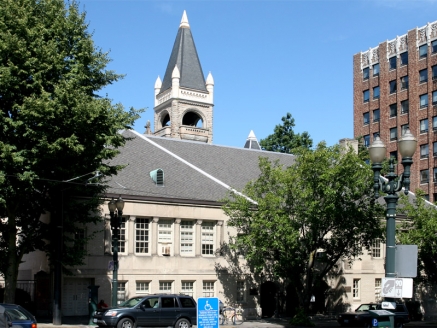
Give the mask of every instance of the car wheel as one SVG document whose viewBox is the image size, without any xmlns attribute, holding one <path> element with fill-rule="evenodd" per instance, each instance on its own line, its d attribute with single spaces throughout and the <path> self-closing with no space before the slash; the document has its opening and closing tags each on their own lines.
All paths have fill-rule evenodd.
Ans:
<svg viewBox="0 0 437 328">
<path fill-rule="evenodd" d="M 130 319 L 128 318 L 124 318 L 120 320 L 117 325 L 117 328 L 135 328 L 134 322 Z"/>
<path fill-rule="evenodd" d="M 191 326 L 190 322 L 186 319 L 184 318 L 182 318 L 178 320 L 175 325 L 175 328 L 190 328 Z"/>
</svg>

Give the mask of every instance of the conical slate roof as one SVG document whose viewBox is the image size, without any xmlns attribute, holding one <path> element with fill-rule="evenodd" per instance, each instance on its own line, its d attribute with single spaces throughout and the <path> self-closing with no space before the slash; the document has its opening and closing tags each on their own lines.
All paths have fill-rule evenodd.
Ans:
<svg viewBox="0 0 437 328">
<path fill-rule="evenodd" d="M 166 70 L 160 91 L 160 93 L 168 89 L 172 86 L 172 72 L 177 64 L 180 74 L 180 79 L 179 83 L 180 87 L 203 91 L 207 92 L 204 76 L 192 35 L 185 10 L 184 12 L 169 61 Z"/>
</svg>

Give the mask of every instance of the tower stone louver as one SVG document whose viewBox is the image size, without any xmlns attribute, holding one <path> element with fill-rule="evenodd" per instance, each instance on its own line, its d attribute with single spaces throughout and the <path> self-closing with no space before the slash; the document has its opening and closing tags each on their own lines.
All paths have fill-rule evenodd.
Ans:
<svg viewBox="0 0 437 328">
<path fill-rule="evenodd" d="M 185 10 L 176 37 L 163 81 L 158 77 L 155 83 L 154 125 L 155 129 L 154 135 L 164 137 L 212 143 L 213 135 L 213 95 L 214 81 L 210 72 L 205 80 Z"/>
</svg>

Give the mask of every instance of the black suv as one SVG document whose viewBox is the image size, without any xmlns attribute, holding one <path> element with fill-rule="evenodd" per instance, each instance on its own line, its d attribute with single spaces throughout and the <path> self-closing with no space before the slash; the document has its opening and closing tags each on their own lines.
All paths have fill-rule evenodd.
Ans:
<svg viewBox="0 0 437 328">
<path fill-rule="evenodd" d="M 372 327 L 372 317 L 368 310 L 382 310 L 381 303 L 370 303 L 366 304 L 362 304 L 353 312 L 348 312 L 338 315 L 337 319 L 338 323 L 342 326 L 347 326 Z M 394 313 L 394 321 L 395 327 L 399 328 L 403 328 L 404 324 L 409 322 L 409 313 L 407 307 L 401 303 L 396 303 L 396 310 L 387 310 Z"/>
<path fill-rule="evenodd" d="M 94 313 L 93 322 L 101 327 L 133 328 L 140 327 L 166 327 L 171 326 L 177 328 L 188 328 L 195 324 L 197 319 L 196 304 L 195 300 L 191 296 L 172 294 L 155 294 L 142 297 L 134 297 L 122 303 L 117 308 L 99 309 Z"/>
</svg>

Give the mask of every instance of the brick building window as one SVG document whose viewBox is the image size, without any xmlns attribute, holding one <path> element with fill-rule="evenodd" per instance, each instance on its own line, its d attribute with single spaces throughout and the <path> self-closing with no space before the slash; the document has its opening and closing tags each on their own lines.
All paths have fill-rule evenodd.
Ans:
<svg viewBox="0 0 437 328">
<path fill-rule="evenodd" d="M 369 102 L 369 90 L 364 90 L 363 93 L 363 101 L 364 103 Z"/>
<path fill-rule="evenodd" d="M 422 94 L 424 95 L 420 95 L 419 100 L 420 104 L 420 108 L 426 108 L 428 105 L 428 95 L 426 94 Z"/>
<path fill-rule="evenodd" d="M 369 123 L 369 112 L 367 112 L 363 114 L 363 123 L 364 125 L 368 125 Z"/>
<path fill-rule="evenodd" d="M 397 85 L 396 80 L 393 80 L 389 82 L 389 90 L 390 94 L 396 93 L 397 91 Z"/>
<path fill-rule="evenodd" d="M 373 99 L 379 99 L 380 95 L 380 88 L 381 87 L 377 86 L 373 88 Z"/>
<path fill-rule="evenodd" d="M 389 107 L 390 113 L 390 117 L 396 117 L 397 115 L 397 104 L 395 103 L 396 104 L 391 104 Z"/>
<path fill-rule="evenodd" d="M 391 70 L 396 69 L 396 56 L 389 58 L 389 69 Z"/>
<path fill-rule="evenodd" d="M 380 111 L 381 110 L 377 109 L 373 111 L 373 122 L 379 122 L 380 120 Z"/>
<path fill-rule="evenodd" d="M 421 170 L 420 173 L 420 183 L 428 183 L 429 181 L 429 170 L 427 169 L 423 170 Z"/>
<path fill-rule="evenodd" d="M 433 156 L 437 157 L 437 142 L 433 142 Z"/>
<path fill-rule="evenodd" d="M 405 101 L 401 101 L 401 114 L 405 114 L 409 112 L 409 101 L 407 100 L 403 100 Z"/>
<path fill-rule="evenodd" d="M 403 136 L 406 132 L 409 127 L 409 124 L 403 124 L 405 125 L 401 125 L 401 136 Z"/>
<path fill-rule="evenodd" d="M 428 74 L 427 69 L 424 69 L 419 71 L 419 83 L 423 83 L 428 81 Z"/>
<path fill-rule="evenodd" d="M 397 162 L 397 151 L 392 151 L 391 153 L 390 151 L 389 157 L 392 158 L 394 158 Z"/>
<path fill-rule="evenodd" d="M 425 44 L 419 47 L 419 58 L 426 58 L 427 56 L 427 52 L 428 48 L 427 44 Z"/>
<path fill-rule="evenodd" d="M 395 127 L 393 128 L 391 128 L 390 131 L 390 141 L 398 140 L 397 139 L 397 128 Z"/>
<path fill-rule="evenodd" d="M 363 142 L 365 147 L 369 147 L 370 145 L 370 135 L 366 135 L 364 136 L 363 137 Z"/>
<path fill-rule="evenodd" d="M 432 104 L 435 105 L 437 104 L 437 91 L 433 91 L 432 96 Z"/>
<path fill-rule="evenodd" d="M 193 255 L 194 253 L 194 222 L 192 221 L 181 221 L 180 228 L 180 249 L 181 255 Z"/>
<path fill-rule="evenodd" d="M 190 281 L 182 281 L 181 284 L 181 293 L 187 295 L 191 296 L 192 298 L 194 295 L 194 282 Z"/>
<path fill-rule="evenodd" d="M 409 85 L 409 82 L 408 75 L 401 77 L 400 82 L 401 80 L 401 90 L 405 90 L 408 89 Z"/>
<path fill-rule="evenodd" d="M 150 283 L 146 281 L 136 281 L 136 293 L 139 294 L 149 294 L 150 291 L 149 288 Z"/>
<path fill-rule="evenodd" d="M 365 80 L 369 79 L 369 67 L 367 67 L 363 69 L 363 80 Z"/>
<path fill-rule="evenodd" d="M 432 80 L 436 80 L 437 78 L 437 65 L 433 65 L 435 66 L 432 66 Z"/>
<path fill-rule="evenodd" d="M 428 144 L 423 144 L 425 145 L 420 145 L 420 158 L 428 158 L 429 156 L 429 149 Z"/>
<path fill-rule="evenodd" d="M 420 120 L 420 133 L 427 133 L 428 131 L 428 119 L 422 119 L 424 120 Z"/>
<path fill-rule="evenodd" d="M 380 67 L 378 62 L 377 64 L 374 64 L 373 67 L 373 76 L 378 76 L 380 71 Z"/>
<path fill-rule="evenodd" d="M 437 40 L 435 40 L 431 42 L 431 45 L 432 53 L 436 53 L 437 51 Z"/>
<path fill-rule="evenodd" d="M 408 52 L 403 52 L 405 53 L 400 54 L 400 59 L 402 67 L 404 65 L 408 65 Z"/>
</svg>

